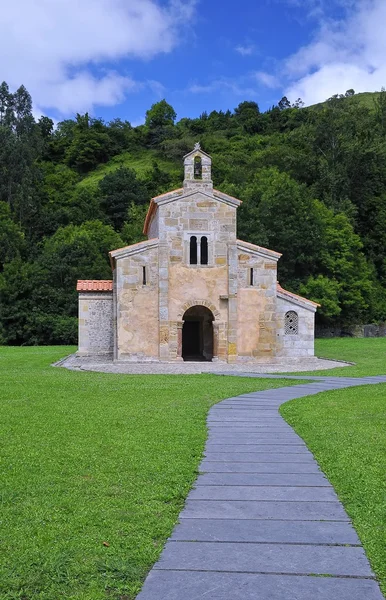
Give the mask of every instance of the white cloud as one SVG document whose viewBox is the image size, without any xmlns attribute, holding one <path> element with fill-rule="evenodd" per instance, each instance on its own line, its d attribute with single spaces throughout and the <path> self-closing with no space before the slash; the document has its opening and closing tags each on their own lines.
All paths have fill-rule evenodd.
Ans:
<svg viewBox="0 0 386 600">
<path fill-rule="evenodd" d="M 244 84 L 248 78 L 231 79 L 221 78 L 212 81 L 212 82 L 206 85 L 197 84 L 193 84 L 189 87 L 188 91 L 195 94 L 220 92 L 230 93 L 236 96 L 256 96 L 258 91 Z"/>
<path fill-rule="evenodd" d="M 272 89 L 280 87 L 280 84 L 278 79 L 276 76 L 263 71 L 258 71 L 254 73 L 254 75 L 255 79 L 261 84 L 267 87 Z"/>
<path fill-rule="evenodd" d="M 323 101 L 334 94 L 343 93 L 352 87 L 356 92 L 375 91 L 386 85 L 386 38 L 384 30 L 386 19 L 386 0 L 357 0 L 348 3 L 345 17 L 339 21 L 324 18 L 320 20 L 319 29 L 312 42 L 298 51 L 286 61 L 282 73 L 289 81 L 285 93 L 291 99 L 301 97 L 307 105 Z"/>
<path fill-rule="evenodd" d="M 255 49 L 254 45 L 240 45 L 236 47 L 235 50 L 237 52 L 242 56 L 249 56 L 253 54 L 255 50 Z"/>
<path fill-rule="evenodd" d="M 0 52 L 3 58 L 0 71 L 0 79 L 7 81 L 13 89 L 24 83 L 39 107 L 56 109 L 63 115 L 92 109 L 95 105 L 113 105 L 122 101 L 127 93 L 136 89 L 139 85 L 126 73 L 116 73 L 116 61 L 129 58 L 150 59 L 160 53 L 170 52 L 179 43 L 182 24 L 189 23 L 194 15 L 196 0 L 171 0 L 166 4 L 160 4 L 156 0 L 76 0 L 14 0 L 3 5 L 0 14 Z"/>
<path fill-rule="evenodd" d="M 164 85 L 160 82 L 155 80 L 148 80 L 146 83 L 147 85 L 152 91 L 159 99 L 163 98 L 165 95 L 166 89 Z"/>
</svg>

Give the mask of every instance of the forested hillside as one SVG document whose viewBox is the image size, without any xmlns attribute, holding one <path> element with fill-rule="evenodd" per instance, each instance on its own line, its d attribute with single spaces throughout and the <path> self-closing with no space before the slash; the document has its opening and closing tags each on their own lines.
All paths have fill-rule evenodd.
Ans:
<svg viewBox="0 0 386 600">
<path fill-rule="evenodd" d="M 182 158 L 198 141 L 213 158 L 213 179 L 216 187 L 245 201 L 239 211 L 239 237 L 284 253 L 279 265 L 279 281 L 284 287 L 321 303 L 318 318 L 320 324 L 343 326 L 386 319 L 386 93 L 357 95 L 350 91 L 343 97 L 334 97 L 322 105 L 303 109 L 300 101 L 292 107 L 285 97 L 269 111 L 262 113 L 255 102 L 242 102 L 234 111 L 205 113 L 194 119 L 183 118 L 177 122 L 175 110 L 163 100 L 148 109 L 145 125 L 135 128 L 120 119 L 105 123 L 86 114 L 54 125 L 50 118 L 33 119 L 31 98 L 23 86 L 12 95 L 4 82 L 0 87 L 0 344 L 40 344 L 75 343 L 77 336 L 77 295 L 75 289 L 77 279 L 111 279 L 108 251 L 141 240 L 145 211 L 152 196 L 182 185 Z"/>
</svg>

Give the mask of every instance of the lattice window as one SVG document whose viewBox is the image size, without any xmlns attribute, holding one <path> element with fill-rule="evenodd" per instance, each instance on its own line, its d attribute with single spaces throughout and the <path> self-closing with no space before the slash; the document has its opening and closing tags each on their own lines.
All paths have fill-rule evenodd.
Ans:
<svg viewBox="0 0 386 600">
<path fill-rule="evenodd" d="M 284 325 L 285 335 L 297 335 L 299 331 L 298 322 L 298 314 L 294 311 L 288 311 L 285 315 L 285 321 Z"/>
</svg>

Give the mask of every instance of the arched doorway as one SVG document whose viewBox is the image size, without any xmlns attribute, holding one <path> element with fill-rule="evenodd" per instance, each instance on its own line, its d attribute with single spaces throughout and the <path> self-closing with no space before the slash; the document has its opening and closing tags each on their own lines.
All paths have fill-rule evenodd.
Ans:
<svg viewBox="0 0 386 600">
<path fill-rule="evenodd" d="M 188 309 L 183 316 L 182 341 L 182 356 L 185 361 L 211 361 L 213 357 L 213 325 L 214 317 L 211 311 L 206 306 L 197 305 Z"/>
</svg>

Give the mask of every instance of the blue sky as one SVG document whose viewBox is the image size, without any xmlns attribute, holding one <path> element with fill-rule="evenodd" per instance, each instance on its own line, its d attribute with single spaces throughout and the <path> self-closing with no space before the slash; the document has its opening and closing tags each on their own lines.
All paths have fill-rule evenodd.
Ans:
<svg viewBox="0 0 386 600">
<path fill-rule="evenodd" d="M 197 116 L 204 111 L 233 109 L 243 100 L 255 100 L 264 111 L 286 94 L 292 102 L 301 97 L 307 105 L 324 100 L 335 93 L 342 93 L 351 87 L 358 91 L 376 91 L 386 84 L 386 37 L 383 32 L 386 21 L 386 0 L 183 0 L 84 0 L 80 3 L 76 0 L 15 0 L 3 7 L 0 17 L 1 31 L 0 50 L 7 58 L 0 67 L 0 77 L 8 82 L 12 89 L 23 83 L 33 96 L 35 115 L 46 114 L 58 120 L 88 111 L 107 120 L 119 117 L 135 124 L 143 122 L 146 111 L 153 103 L 165 98 L 174 106 L 179 118 Z"/>
</svg>

